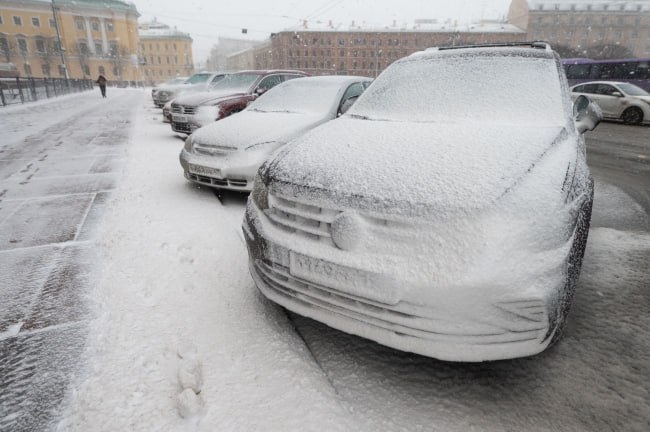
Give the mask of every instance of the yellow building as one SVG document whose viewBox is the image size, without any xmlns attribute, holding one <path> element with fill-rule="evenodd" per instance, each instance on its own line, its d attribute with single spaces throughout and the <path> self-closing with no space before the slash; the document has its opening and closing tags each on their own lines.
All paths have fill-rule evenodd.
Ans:
<svg viewBox="0 0 650 432">
<path fill-rule="evenodd" d="M 141 79 L 138 62 L 138 11 L 131 2 L 116 0 L 23 0 L 0 0 L 0 62 L 10 62 L 16 65 L 22 76 L 62 78 L 66 75 L 58 46 L 57 27 L 62 43 L 64 60 L 69 78 L 95 78 L 102 73 L 109 81 L 137 81 Z"/>
<path fill-rule="evenodd" d="M 141 24 L 139 28 L 140 46 L 139 50 L 141 67 L 144 74 L 144 81 L 151 85 L 163 82 L 175 77 L 192 75 L 193 71 L 192 39 L 189 34 L 178 31 L 154 19 L 152 22 Z"/>
</svg>

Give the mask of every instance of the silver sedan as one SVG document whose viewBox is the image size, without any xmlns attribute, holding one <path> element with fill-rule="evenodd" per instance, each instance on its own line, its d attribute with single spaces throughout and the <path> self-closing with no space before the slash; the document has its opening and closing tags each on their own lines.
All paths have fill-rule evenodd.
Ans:
<svg viewBox="0 0 650 432">
<path fill-rule="evenodd" d="M 252 191 L 254 177 L 259 167 L 275 150 L 308 131 L 343 114 L 370 83 L 370 78 L 351 76 L 322 76 L 290 80 L 270 90 L 241 112 L 199 129 L 188 138 L 180 155 L 180 162 L 186 178 L 193 182 L 212 187 L 242 191 Z"/>
</svg>

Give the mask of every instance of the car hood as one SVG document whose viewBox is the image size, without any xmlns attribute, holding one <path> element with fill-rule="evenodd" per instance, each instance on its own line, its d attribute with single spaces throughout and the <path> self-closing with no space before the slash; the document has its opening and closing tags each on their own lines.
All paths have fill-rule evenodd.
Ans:
<svg viewBox="0 0 650 432">
<path fill-rule="evenodd" d="M 329 119 L 327 115 L 276 112 L 261 112 L 245 110 L 239 113 L 225 118 L 195 131 L 192 136 L 193 142 L 199 144 L 203 147 L 216 146 L 229 147 L 243 149 L 254 144 L 269 142 L 277 142 L 286 143 Z"/>
<path fill-rule="evenodd" d="M 272 183 L 272 188 L 311 202 L 323 200 L 338 206 L 399 214 L 427 214 L 432 210 L 449 212 L 482 209 L 494 202 L 538 161 L 550 146 L 567 134 L 563 126 L 534 126 L 487 124 L 453 124 L 377 121 L 354 119 L 347 116 L 313 130 L 283 149 L 268 165 L 264 175 L 266 183 Z"/>
<path fill-rule="evenodd" d="M 196 106 L 205 104 L 208 105 L 212 105 L 224 100 L 245 95 L 247 93 L 234 93 L 231 91 L 203 91 L 199 92 L 194 92 L 190 94 L 183 94 L 176 99 L 176 103 L 183 105 Z"/>
</svg>

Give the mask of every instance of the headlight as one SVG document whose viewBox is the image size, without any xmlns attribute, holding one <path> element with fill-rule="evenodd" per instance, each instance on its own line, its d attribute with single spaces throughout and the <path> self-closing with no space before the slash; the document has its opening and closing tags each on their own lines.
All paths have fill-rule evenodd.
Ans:
<svg viewBox="0 0 650 432">
<path fill-rule="evenodd" d="M 268 190 L 266 185 L 261 177 L 259 173 L 255 176 L 253 189 L 250 195 L 253 201 L 257 206 L 261 210 L 265 210 L 269 208 L 268 195 Z"/>
<path fill-rule="evenodd" d="M 281 145 L 282 143 L 275 141 L 264 141 L 266 142 L 262 142 L 254 144 L 253 144 L 245 148 L 245 151 L 252 151 L 259 150 L 267 146 L 274 144 L 277 146 Z"/>
<path fill-rule="evenodd" d="M 190 152 L 192 151 L 193 143 L 193 139 L 191 134 L 185 141 L 184 148 L 185 151 Z"/>
</svg>

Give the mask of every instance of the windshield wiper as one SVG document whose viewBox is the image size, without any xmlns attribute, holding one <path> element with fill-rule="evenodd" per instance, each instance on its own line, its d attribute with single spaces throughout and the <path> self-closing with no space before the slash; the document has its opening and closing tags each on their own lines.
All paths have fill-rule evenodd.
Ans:
<svg viewBox="0 0 650 432">
<path fill-rule="evenodd" d="M 376 119 L 372 119 L 364 115 L 354 114 L 347 114 L 347 116 L 358 119 L 369 120 L 374 120 Z"/>
</svg>

